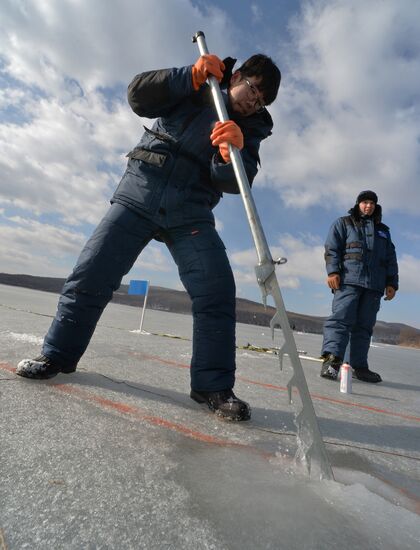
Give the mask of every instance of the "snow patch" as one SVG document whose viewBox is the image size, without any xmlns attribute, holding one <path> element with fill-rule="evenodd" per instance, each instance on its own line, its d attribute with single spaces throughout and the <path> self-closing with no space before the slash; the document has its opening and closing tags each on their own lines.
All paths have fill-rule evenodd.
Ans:
<svg viewBox="0 0 420 550">
<path fill-rule="evenodd" d="M 43 338 L 31 334 L 21 333 L 17 333 L 9 331 L 5 331 L 5 334 L 12 338 L 12 339 L 38 345 L 42 345 L 44 340 Z"/>
<path fill-rule="evenodd" d="M 420 547 L 420 528 L 415 503 L 390 486 L 367 474 L 360 472 L 345 471 L 344 469 L 334 469 L 335 475 L 338 481 L 325 481 L 318 483 L 311 483 L 312 490 L 332 504 L 335 510 L 346 514 L 350 523 L 360 522 L 370 526 L 370 532 L 384 548 L 399 548 L 416 549 Z M 399 529 L 394 528 L 398 525 Z"/>
</svg>

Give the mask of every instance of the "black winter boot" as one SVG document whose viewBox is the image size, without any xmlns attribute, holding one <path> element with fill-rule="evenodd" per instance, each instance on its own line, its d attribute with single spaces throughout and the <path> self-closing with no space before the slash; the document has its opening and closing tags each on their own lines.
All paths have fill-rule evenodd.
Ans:
<svg viewBox="0 0 420 550">
<path fill-rule="evenodd" d="M 322 355 L 324 359 L 322 366 L 320 376 L 327 379 L 336 380 L 342 363 L 342 359 L 330 353 L 326 353 Z"/>
<path fill-rule="evenodd" d="M 219 417 L 225 420 L 236 421 L 245 421 L 251 419 L 251 407 L 245 402 L 236 397 L 232 390 L 224 390 L 216 392 L 200 392 L 191 390 L 190 397 L 197 402 L 201 404 L 206 404 L 212 412 L 213 412 Z"/>
<path fill-rule="evenodd" d="M 382 381 L 382 380 L 381 376 L 377 373 L 372 371 L 367 367 L 363 368 L 354 368 L 353 371 L 354 376 L 359 380 L 371 383 L 378 383 Z"/>
<path fill-rule="evenodd" d="M 51 359 L 43 355 L 41 355 L 34 359 L 25 359 L 20 362 L 19 363 L 16 370 L 16 374 L 23 377 L 34 379 L 48 379 L 55 376 L 61 372 L 66 373 L 70 373 L 76 371 L 76 366 L 64 366 L 58 364 Z"/>
</svg>

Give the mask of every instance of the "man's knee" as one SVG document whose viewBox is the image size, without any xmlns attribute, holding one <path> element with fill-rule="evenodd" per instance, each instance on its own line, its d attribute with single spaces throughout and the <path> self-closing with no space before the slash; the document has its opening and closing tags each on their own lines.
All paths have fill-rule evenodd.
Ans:
<svg viewBox="0 0 420 550">
<path fill-rule="evenodd" d="M 201 294 L 192 298 L 192 311 L 195 316 L 202 315 L 206 315 L 209 320 L 212 319 L 216 322 L 223 322 L 224 319 L 227 324 L 235 323 L 236 312 L 236 305 L 235 294 L 228 292 L 225 289 L 219 292 Z"/>
</svg>

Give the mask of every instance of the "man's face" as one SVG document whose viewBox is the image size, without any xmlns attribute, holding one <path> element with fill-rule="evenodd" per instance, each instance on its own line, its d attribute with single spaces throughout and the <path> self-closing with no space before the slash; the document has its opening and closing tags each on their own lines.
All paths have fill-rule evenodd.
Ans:
<svg viewBox="0 0 420 550">
<path fill-rule="evenodd" d="M 373 213 L 375 209 L 375 202 L 371 200 L 364 200 L 359 203 L 359 208 L 362 215 L 371 216 Z"/>
<path fill-rule="evenodd" d="M 228 93 L 229 93 L 230 104 L 234 112 L 238 113 L 243 116 L 249 116 L 261 110 L 264 106 L 264 100 L 262 92 L 257 88 L 261 82 L 261 77 L 249 76 L 243 77 L 239 71 L 236 71 L 232 76 Z"/>
</svg>

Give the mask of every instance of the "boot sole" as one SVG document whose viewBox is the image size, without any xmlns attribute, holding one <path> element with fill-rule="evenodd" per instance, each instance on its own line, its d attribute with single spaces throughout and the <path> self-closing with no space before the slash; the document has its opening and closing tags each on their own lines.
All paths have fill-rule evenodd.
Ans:
<svg viewBox="0 0 420 550">
<path fill-rule="evenodd" d="M 355 374 L 354 377 L 355 378 L 360 381 L 368 383 L 378 383 L 382 382 L 382 379 L 378 380 L 369 380 L 361 378 L 358 378 Z"/>
<path fill-rule="evenodd" d="M 16 375 L 29 379 L 38 380 L 47 380 L 53 378 L 59 374 L 69 374 L 73 373 L 77 369 L 73 369 L 75 370 L 60 371 L 56 373 L 39 375 L 35 375 L 24 372 L 26 371 L 22 371 L 20 372 L 16 371 Z"/>
</svg>

